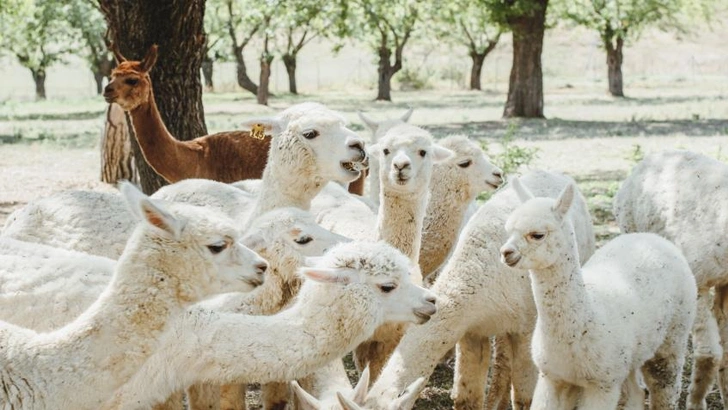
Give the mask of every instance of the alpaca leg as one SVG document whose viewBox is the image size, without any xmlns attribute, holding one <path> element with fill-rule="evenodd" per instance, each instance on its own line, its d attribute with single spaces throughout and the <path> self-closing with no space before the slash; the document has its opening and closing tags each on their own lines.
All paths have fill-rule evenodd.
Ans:
<svg viewBox="0 0 728 410">
<path fill-rule="evenodd" d="M 285 410 L 290 400 L 290 392 L 287 382 L 271 382 L 273 383 L 268 383 L 261 386 L 261 400 L 263 403 L 263 410 Z"/>
<path fill-rule="evenodd" d="M 541 373 L 539 373 L 530 410 L 573 410 L 576 404 L 577 393 L 577 389 L 572 386 L 555 382 Z"/>
<path fill-rule="evenodd" d="M 538 375 L 538 371 L 531 357 L 531 334 L 509 334 L 512 347 L 512 357 L 513 359 L 511 376 L 513 389 L 513 394 L 512 401 L 514 410 L 526 410 L 530 408 Z"/>
<path fill-rule="evenodd" d="M 182 410 L 185 408 L 184 401 L 184 394 L 181 390 L 173 394 L 163 403 L 158 404 L 152 407 L 152 410 Z"/>
<path fill-rule="evenodd" d="M 467 334 L 456 344 L 456 363 L 452 396 L 454 403 L 454 409 L 459 410 L 480 410 L 483 408 L 484 394 L 490 357 L 490 340 L 475 334 Z"/>
<path fill-rule="evenodd" d="M 229 385 L 222 385 L 220 388 L 220 410 L 246 410 L 246 398 L 247 386 L 244 384 L 231 384 Z"/>
<path fill-rule="evenodd" d="M 360 344 L 354 351 L 354 364 L 361 373 L 368 364 L 370 373 L 370 383 L 373 384 L 381 372 L 389 357 L 395 349 L 405 332 L 405 324 L 386 324 L 379 327 L 375 332 L 371 339 Z"/>
<path fill-rule="evenodd" d="M 220 410 L 220 389 L 218 385 L 206 384 L 197 384 L 187 388 L 188 406 L 190 410 Z"/>
<path fill-rule="evenodd" d="M 715 287 L 713 314 L 716 318 L 720 335 L 721 344 L 723 349 L 723 354 L 718 373 L 718 382 L 722 399 L 723 407 L 728 409 L 728 286 Z"/>
<path fill-rule="evenodd" d="M 620 408 L 624 410 L 644 410 L 644 402 L 645 398 L 644 391 L 640 386 L 638 380 L 638 375 L 637 371 L 632 371 L 628 377 L 622 385 L 621 396 L 619 404 Z"/>
<path fill-rule="evenodd" d="M 588 387 L 583 389 L 582 396 L 578 410 L 616 410 L 619 402 L 621 391 L 621 383 L 619 386 L 599 387 Z M 568 410 L 565 407 L 564 410 Z"/>
<path fill-rule="evenodd" d="M 503 405 L 507 408 L 510 402 L 511 368 L 513 352 L 509 336 L 505 334 L 493 337 L 493 362 L 491 366 L 491 379 L 485 401 L 485 409 L 490 410 L 499 410 L 504 408 Z"/>
<path fill-rule="evenodd" d="M 699 289 L 697 301 L 697 309 L 695 321 L 693 328 L 693 364 L 690 387 L 686 405 L 687 410 L 703 410 L 707 407 L 705 398 L 712 385 L 723 354 L 717 322 L 712 312 L 713 299 L 710 294 L 708 289 Z"/>
</svg>

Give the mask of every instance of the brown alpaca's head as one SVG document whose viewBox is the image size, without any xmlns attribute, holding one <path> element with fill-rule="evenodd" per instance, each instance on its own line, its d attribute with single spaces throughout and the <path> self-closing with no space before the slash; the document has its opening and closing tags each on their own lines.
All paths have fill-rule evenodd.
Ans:
<svg viewBox="0 0 728 410">
<path fill-rule="evenodd" d="M 148 102 L 151 95 L 151 80 L 149 74 L 157 59 L 157 45 L 152 45 L 144 58 L 140 61 L 127 61 L 119 51 L 116 45 L 112 44 L 111 48 L 117 61 L 118 66 L 111 72 L 111 80 L 104 90 L 104 98 L 109 103 L 116 103 L 122 107 L 125 111 L 131 111 L 139 106 Z"/>
</svg>

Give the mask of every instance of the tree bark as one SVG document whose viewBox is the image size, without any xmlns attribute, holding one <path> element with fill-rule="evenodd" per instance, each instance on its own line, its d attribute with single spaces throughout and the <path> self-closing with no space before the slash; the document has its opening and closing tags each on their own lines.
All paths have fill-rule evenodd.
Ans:
<svg viewBox="0 0 728 410">
<path fill-rule="evenodd" d="M 213 79 L 214 65 L 213 60 L 206 54 L 201 65 L 205 86 L 205 91 L 214 91 L 214 86 Z"/>
<path fill-rule="evenodd" d="M 46 78 L 46 73 L 44 68 L 40 68 L 38 69 L 31 69 L 32 76 L 35 83 L 35 87 L 36 97 L 37 100 L 45 100 L 46 98 L 45 82 Z"/>
<path fill-rule="evenodd" d="M 623 39 L 620 37 L 616 37 L 616 45 L 613 45 L 611 40 L 605 41 L 605 46 L 607 53 L 608 79 L 609 91 L 612 96 L 619 97 L 624 97 L 623 88 L 623 80 L 622 69 L 623 55 L 622 51 L 623 47 Z"/>
<path fill-rule="evenodd" d="M 376 99 L 378 101 L 392 101 L 391 96 L 391 79 L 395 72 L 393 72 L 390 60 L 391 52 L 388 47 L 382 46 L 379 50 L 378 77 L 378 93 Z"/>
<path fill-rule="evenodd" d="M 204 52 L 205 38 L 203 26 L 205 0 L 161 0 L 157 1 L 137 0 L 98 0 L 109 26 L 109 37 L 119 48 L 122 54 L 130 59 L 142 59 L 152 44 L 159 44 L 159 59 L 150 73 L 157 105 L 162 119 L 173 136 L 181 140 L 188 140 L 207 134 L 202 103 L 202 89 L 199 73 Z M 149 194 L 166 184 L 146 162 L 140 153 L 134 137 L 132 147 L 143 191 Z"/>
<path fill-rule="evenodd" d="M 507 21 L 512 31 L 513 41 L 513 62 L 509 82 L 509 90 L 503 116 L 507 118 L 514 117 L 543 118 L 543 85 L 541 56 L 543 47 L 543 40 L 545 29 L 545 20 L 548 0 L 533 0 L 530 8 L 519 15 L 508 17 Z"/>
<path fill-rule="evenodd" d="M 471 74 L 470 79 L 470 90 L 481 90 L 481 78 L 482 68 L 486 55 L 484 54 L 471 51 L 470 56 L 472 60 Z"/>
<path fill-rule="evenodd" d="M 134 183 L 138 183 L 138 175 L 134 166 L 132 152 L 130 131 L 131 127 L 126 114 L 120 106 L 116 104 L 110 104 L 107 110 L 105 128 L 101 141 L 101 181 L 106 183 L 115 185 L 122 180 L 127 180 Z"/>
<path fill-rule="evenodd" d="M 287 53 L 282 55 L 282 60 L 286 69 L 288 77 L 289 83 L 289 92 L 292 94 L 298 94 L 297 90 L 296 73 L 296 55 L 291 53 Z"/>
<path fill-rule="evenodd" d="M 271 64 L 274 57 L 266 53 L 262 53 L 260 60 L 260 78 L 258 90 L 257 95 L 257 100 L 258 104 L 264 105 L 268 105 L 269 91 L 269 82 L 271 71 Z"/>
<path fill-rule="evenodd" d="M 97 95 L 101 95 L 103 92 L 103 81 L 106 76 L 106 75 L 102 73 L 97 70 L 93 70 L 93 74 L 96 86 Z"/>
</svg>

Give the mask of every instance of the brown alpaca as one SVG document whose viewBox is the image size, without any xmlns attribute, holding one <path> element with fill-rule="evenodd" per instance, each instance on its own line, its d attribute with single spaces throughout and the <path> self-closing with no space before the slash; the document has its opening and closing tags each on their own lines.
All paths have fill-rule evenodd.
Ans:
<svg viewBox="0 0 728 410">
<path fill-rule="evenodd" d="M 157 59 L 157 45 L 152 45 L 144 58 L 140 61 L 128 61 L 122 56 L 117 47 L 112 45 L 112 49 L 119 65 L 112 71 L 111 80 L 104 91 L 104 98 L 109 103 L 116 103 L 129 112 L 139 145 L 146 161 L 158 174 L 171 183 L 190 178 L 202 178 L 227 183 L 248 179 L 260 179 L 266 166 L 270 144 L 270 136 L 260 134 L 257 139 L 247 131 L 228 131 L 199 137 L 190 141 L 179 141 L 172 136 L 161 119 L 154 97 L 151 80 L 149 74 Z M 364 187 L 357 185 L 358 192 L 353 192 L 361 195 Z"/>
</svg>

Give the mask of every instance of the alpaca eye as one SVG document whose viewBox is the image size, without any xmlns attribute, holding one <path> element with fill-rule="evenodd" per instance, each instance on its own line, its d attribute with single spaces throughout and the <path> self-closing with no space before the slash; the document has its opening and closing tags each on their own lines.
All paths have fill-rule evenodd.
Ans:
<svg viewBox="0 0 728 410">
<path fill-rule="evenodd" d="M 393 284 L 384 284 L 378 286 L 383 293 L 389 293 L 396 289 L 397 287 L 397 285 Z"/>
<path fill-rule="evenodd" d="M 297 242 L 295 243 L 303 245 L 309 243 L 314 240 L 313 239 L 311 236 L 302 236 L 302 237 L 295 239 L 294 242 Z"/>
<path fill-rule="evenodd" d="M 138 79 L 134 78 L 129 78 L 124 80 L 125 84 L 132 86 L 136 85 L 139 81 Z"/>
<path fill-rule="evenodd" d="M 306 139 L 312 139 L 317 137 L 318 135 L 319 137 L 319 132 L 315 130 L 309 130 L 311 131 L 307 131 L 302 134 Z"/>
<path fill-rule="evenodd" d="M 546 236 L 545 235 L 544 233 L 530 233 L 529 236 L 532 239 L 537 241 L 542 239 Z"/>
<path fill-rule="evenodd" d="M 225 250 L 230 245 L 226 242 L 222 242 L 214 245 L 208 245 L 207 247 L 212 254 L 218 254 Z"/>
<path fill-rule="evenodd" d="M 470 166 L 472 163 L 472 161 L 471 160 L 467 160 L 460 163 L 458 163 L 458 166 L 462 168 L 466 168 Z"/>
<path fill-rule="evenodd" d="M 390 151 L 390 150 L 385 148 L 384 150 L 383 148 L 383 154 L 386 155 L 384 156 L 389 155 Z"/>
<path fill-rule="evenodd" d="M 427 153 L 425 150 L 421 150 L 420 149 L 419 154 L 421 157 L 425 157 Z"/>
</svg>

